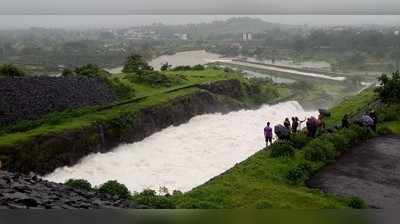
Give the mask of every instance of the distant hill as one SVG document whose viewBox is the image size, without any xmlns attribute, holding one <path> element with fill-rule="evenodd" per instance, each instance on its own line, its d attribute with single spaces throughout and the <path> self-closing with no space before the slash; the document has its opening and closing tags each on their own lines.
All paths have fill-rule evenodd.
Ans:
<svg viewBox="0 0 400 224">
<path fill-rule="evenodd" d="M 281 29 L 283 30 L 296 28 L 300 26 L 298 26 L 281 24 L 277 23 L 270 23 L 258 18 L 242 17 L 235 17 L 222 21 L 216 21 L 209 23 L 190 24 L 186 25 L 181 25 L 169 26 L 161 24 L 156 24 L 149 26 L 141 27 L 144 29 L 150 29 L 156 31 L 160 33 L 168 33 L 172 32 L 179 33 L 186 33 L 194 35 L 205 36 L 215 35 L 232 34 L 237 34 L 245 32 L 249 32 L 258 33 L 272 30 L 277 29 Z"/>
</svg>

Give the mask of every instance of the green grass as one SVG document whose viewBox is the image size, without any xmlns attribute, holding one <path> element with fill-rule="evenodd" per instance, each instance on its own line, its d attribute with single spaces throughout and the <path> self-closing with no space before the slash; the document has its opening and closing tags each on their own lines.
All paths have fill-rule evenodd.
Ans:
<svg viewBox="0 0 400 224">
<path fill-rule="evenodd" d="M 393 121 L 389 122 L 385 122 L 378 125 L 378 133 L 385 134 L 387 134 L 400 135 L 400 121 Z"/>
<path fill-rule="evenodd" d="M 189 88 L 166 94 L 161 94 L 163 93 L 153 95 L 141 101 L 114 107 L 109 109 L 83 114 L 83 116 L 66 118 L 62 119 L 55 123 L 45 123 L 40 126 L 24 132 L 11 133 L 0 136 L 0 147 L 12 146 L 19 143 L 26 142 L 38 137 L 51 134 L 61 133 L 67 130 L 79 129 L 87 127 L 95 123 L 107 122 L 119 117 L 126 113 L 133 113 L 141 109 L 155 105 L 169 102 L 172 99 L 177 97 L 194 93 L 199 90 L 195 88 Z"/>
<path fill-rule="evenodd" d="M 225 173 L 183 195 L 175 197 L 177 208 L 209 207 L 214 208 L 254 208 L 258 207 L 283 208 L 339 208 L 346 207 L 346 202 L 342 199 L 322 193 L 318 190 L 314 190 L 310 189 L 305 186 L 296 186 L 288 184 L 285 179 L 285 175 L 287 171 L 304 160 L 302 154 L 298 153 L 294 158 L 271 158 L 268 151 L 260 151 L 248 159 L 229 170 Z"/>
<path fill-rule="evenodd" d="M 361 111 L 377 98 L 376 94 L 372 88 L 371 88 L 361 92 L 360 94 L 346 98 L 343 102 L 336 106 L 331 109 L 331 117 L 329 117 L 326 121 L 327 127 L 332 127 L 338 124 L 340 124 L 342 119 L 345 114 L 353 115 Z"/>
</svg>

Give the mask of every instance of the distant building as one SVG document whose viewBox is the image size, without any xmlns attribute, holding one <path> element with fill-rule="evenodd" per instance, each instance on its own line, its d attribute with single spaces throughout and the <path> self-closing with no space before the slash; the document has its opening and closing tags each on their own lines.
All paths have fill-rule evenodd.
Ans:
<svg viewBox="0 0 400 224">
<path fill-rule="evenodd" d="M 251 41 L 252 39 L 252 33 L 248 32 L 244 32 L 243 35 L 243 36 L 242 40 L 245 41 Z"/>
</svg>

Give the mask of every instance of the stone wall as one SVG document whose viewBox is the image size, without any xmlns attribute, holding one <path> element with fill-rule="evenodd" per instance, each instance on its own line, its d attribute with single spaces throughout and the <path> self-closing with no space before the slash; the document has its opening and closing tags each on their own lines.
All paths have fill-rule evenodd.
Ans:
<svg viewBox="0 0 400 224">
<path fill-rule="evenodd" d="M 112 89 L 101 79 L 89 77 L 22 77 L 18 78 L 8 78 L 0 79 L 0 125 L 10 124 L 20 120 L 31 119 L 36 119 L 45 114 L 56 111 L 62 111 L 66 109 L 86 106 L 101 105 L 110 103 L 116 100 L 116 96 Z"/>
</svg>

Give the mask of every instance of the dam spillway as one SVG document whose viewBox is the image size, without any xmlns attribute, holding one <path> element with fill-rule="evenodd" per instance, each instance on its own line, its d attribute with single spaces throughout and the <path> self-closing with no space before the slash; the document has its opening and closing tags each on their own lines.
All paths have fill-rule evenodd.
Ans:
<svg viewBox="0 0 400 224">
<path fill-rule="evenodd" d="M 218 113 L 201 115 L 194 117 L 188 122 L 182 125 L 169 127 L 146 138 L 142 141 L 130 144 L 122 144 L 107 153 L 96 153 L 86 156 L 77 164 L 71 167 L 62 167 L 57 169 L 52 173 L 43 178 L 57 182 L 64 182 L 69 179 L 85 179 L 94 185 L 99 185 L 109 180 L 115 180 L 126 185 L 133 192 L 139 192 L 145 189 L 152 189 L 157 190 L 161 187 L 166 187 L 169 191 L 176 190 L 186 192 L 231 168 L 236 164 L 246 159 L 265 146 L 263 134 L 263 129 L 267 121 L 271 122 L 272 126 L 283 122 L 284 118 L 296 116 L 303 120 L 306 116 L 314 115 L 316 111 L 305 111 L 298 102 L 290 101 L 272 105 L 266 105 L 254 110 L 243 110 L 222 114 Z"/>
</svg>

